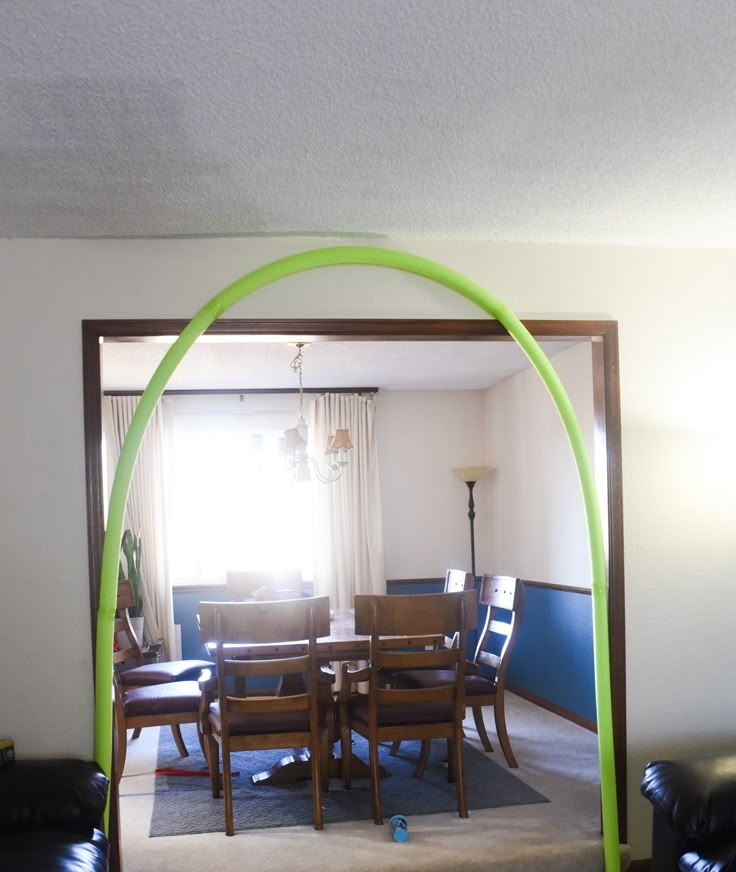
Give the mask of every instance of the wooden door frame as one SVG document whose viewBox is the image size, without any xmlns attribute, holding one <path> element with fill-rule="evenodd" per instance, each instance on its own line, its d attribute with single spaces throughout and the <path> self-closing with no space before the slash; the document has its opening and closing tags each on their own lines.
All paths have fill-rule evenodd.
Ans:
<svg viewBox="0 0 736 872">
<path fill-rule="evenodd" d="M 627 826 L 625 605 L 619 356 L 617 322 L 608 320 L 524 320 L 524 325 L 537 340 L 592 340 L 594 431 L 597 461 L 605 465 L 597 476 L 603 529 L 607 531 L 608 610 L 614 745 L 620 839 L 625 843 Z M 102 456 L 102 400 L 100 347 L 102 339 L 144 341 L 166 336 L 177 337 L 188 323 L 186 319 L 88 320 L 82 321 L 83 381 L 88 548 L 92 634 L 94 646 L 104 527 Z M 503 326 L 494 319 L 218 319 L 207 329 L 206 334 L 225 336 L 250 335 L 288 341 L 298 337 L 304 341 L 513 341 Z M 119 857 L 119 834 L 111 828 L 113 855 Z M 113 811 L 117 805 L 117 784 L 112 785 Z"/>
</svg>

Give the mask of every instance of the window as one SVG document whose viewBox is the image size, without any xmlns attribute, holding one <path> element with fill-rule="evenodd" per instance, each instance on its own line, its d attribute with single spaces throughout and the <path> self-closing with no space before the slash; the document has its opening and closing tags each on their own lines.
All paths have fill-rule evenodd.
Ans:
<svg viewBox="0 0 736 872">
<path fill-rule="evenodd" d="M 167 549 L 171 584 L 223 582 L 226 571 L 275 567 L 300 567 L 305 580 L 312 578 L 312 487 L 292 481 L 278 447 L 285 428 L 294 425 L 293 397 L 255 396 L 236 397 L 169 397 L 166 478 Z M 226 405 L 224 411 L 211 408 Z"/>
</svg>

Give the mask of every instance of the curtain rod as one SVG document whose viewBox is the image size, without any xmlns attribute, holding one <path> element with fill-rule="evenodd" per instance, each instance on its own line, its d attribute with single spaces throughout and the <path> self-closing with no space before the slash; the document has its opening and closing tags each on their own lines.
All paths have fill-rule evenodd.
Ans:
<svg viewBox="0 0 736 872">
<path fill-rule="evenodd" d="M 216 395 L 263 394 L 299 394 L 298 389 L 293 388 L 271 389 L 256 389 L 252 388 L 244 389 L 229 388 L 231 389 L 179 389 L 165 390 L 162 396 L 189 395 Z M 343 388 L 304 388 L 304 394 L 315 394 L 334 393 L 338 394 L 349 393 L 365 394 L 378 393 L 379 387 L 347 387 Z M 103 396 L 142 396 L 143 390 L 103 390 Z"/>
</svg>

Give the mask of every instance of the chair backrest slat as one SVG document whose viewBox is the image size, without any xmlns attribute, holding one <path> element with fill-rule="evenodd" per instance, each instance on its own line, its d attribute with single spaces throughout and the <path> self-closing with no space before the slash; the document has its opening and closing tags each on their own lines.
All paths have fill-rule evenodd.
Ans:
<svg viewBox="0 0 736 872">
<path fill-rule="evenodd" d="M 477 621 L 477 608 L 478 598 L 474 589 L 446 594 L 374 595 L 355 595 L 354 600 L 356 633 L 369 636 L 374 630 L 374 608 L 375 612 L 375 631 L 379 636 L 407 635 L 407 627 L 411 627 L 411 635 L 422 636 L 450 636 L 455 632 L 457 619 L 457 605 L 451 605 L 453 598 L 463 598 L 467 625 L 474 626 Z"/>
<path fill-rule="evenodd" d="M 457 646 L 451 649 L 441 646 L 433 650 L 395 651 L 381 649 L 380 656 L 381 668 L 388 671 L 424 668 L 442 669 L 448 666 L 454 667 L 457 662 L 462 662 L 457 651 Z M 448 654 L 448 650 L 455 652 Z"/>
<path fill-rule="evenodd" d="M 245 660 L 231 659 L 229 650 L 225 659 L 227 675 L 235 677 L 255 677 L 279 674 L 283 675 L 305 673 L 309 668 L 309 656 L 288 657 L 282 658 L 258 660 L 251 659 Z"/>
<path fill-rule="evenodd" d="M 501 657 L 498 655 L 490 652 L 480 651 L 477 655 L 475 660 L 476 664 L 486 665 L 495 669 L 498 669 L 501 663 Z"/>
<path fill-rule="evenodd" d="M 245 697 L 227 696 L 227 704 L 230 712 L 250 715 L 257 714 L 279 714 L 288 712 L 308 710 L 310 703 L 310 697 L 308 693 L 295 695 L 283 696 L 264 696 L 254 695 Z"/>
<path fill-rule="evenodd" d="M 472 590 L 475 585 L 472 573 L 457 569 L 447 569 L 446 574 L 444 592 L 455 592 L 465 590 Z"/>
<path fill-rule="evenodd" d="M 200 637 L 203 642 L 215 642 L 214 614 L 219 610 L 221 623 L 221 641 L 225 643 L 256 644 L 283 641 L 297 641 L 306 640 L 309 614 L 313 616 L 316 637 L 328 636 L 330 631 L 329 597 L 311 597 L 274 601 L 228 602 L 199 602 Z"/>
<path fill-rule="evenodd" d="M 510 610 L 514 608 L 519 578 L 507 576 L 484 574 L 482 577 L 479 598 L 479 604 Z"/>
<path fill-rule="evenodd" d="M 134 587 L 129 579 L 118 580 L 116 610 L 116 615 L 113 628 L 114 638 L 119 646 L 117 651 L 113 651 L 113 666 L 124 662 L 133 661 L 138 665 L 143 665 L 145 661 L 139 642 L 133 630 L 128 612 L 128 608 L 132 607 L 135 602 Z"/>
</svg>

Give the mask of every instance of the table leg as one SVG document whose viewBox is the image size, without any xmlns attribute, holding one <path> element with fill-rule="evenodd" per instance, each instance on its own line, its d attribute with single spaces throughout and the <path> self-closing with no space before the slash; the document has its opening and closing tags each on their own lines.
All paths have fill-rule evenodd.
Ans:
<svg viewBox="0 0 736 872">
<path fill-rule="evenodd" d="M 308 748 L 294 749 L 294 750 L 280 759 L 269 768 L 251 776 L 251 780 L 254 785 L 267 784 L 282 784 L 311 778 L 311 756 Z M 352 778 L 370 778 L 370 766 L 353 754 L 351 760 L 351 770 Z M 341 758 L 333 753 L 328 762 L 328 773 L 330 777 L 342 777 Z M 390 774 L 380 766 L 381 777 L 386 777 Z"/>
<path fill-rule="evenodd" d="M 267 769 L 251 776 L 251 780 L 254 785 L 267 784 L 282 784 L 311 778 L 311 755 L 308 748 L 294 749 Z M 342 777 L 342 764 L 341 757 L 335 755 L 335 746 L 339 747 L 339 724 L 337 718 L 338 710 L 335 704 L 334 715 L 329 721 L 332 725 L 328 740 L 331 751 L 327 766 L 328 777 Z M 370 766 L 354 754 L 351 757 L 351 778 L 370 778 Z M 389 772 L 380 766 L 380 777 L 388 777 Z"/>
</svg>

